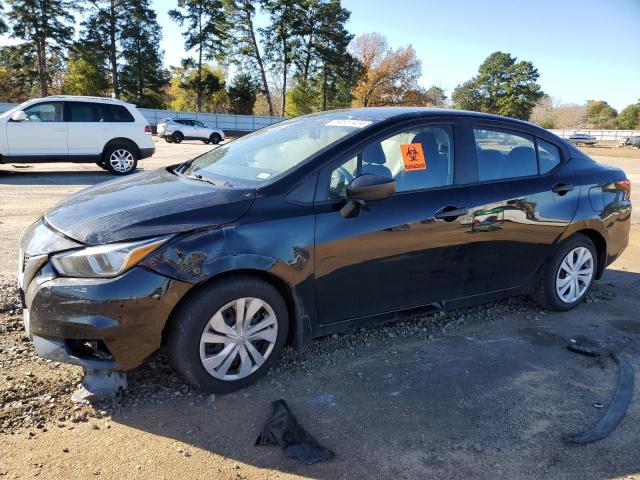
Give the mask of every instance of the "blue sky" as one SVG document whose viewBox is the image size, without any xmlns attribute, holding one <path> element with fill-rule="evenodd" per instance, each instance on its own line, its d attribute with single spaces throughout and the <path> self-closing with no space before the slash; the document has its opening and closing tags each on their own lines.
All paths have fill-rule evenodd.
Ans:
<svg viewBox="0 0 640 480">
<path fill-rule="evenodd" d="M 480 64 L 491 53 L 501 49 L 521 59 L 532 61 L 538 69 L 543 90 L 564 103 L 582 103 L 589 99 L 603 99 L 619 110 L 640 98 L 640 0 L 378 0 L 342 0 L 343 6 L 353 12 L 347 28 L 355 35 L 377 31 L 385 35 L 393 48 L 411 43 L 422 62 L 422 86 L 439 85 L 449 93 L 458 84 L 472 77 Z M 166 12 L 174 2 L 166 0 L 153 0 L 164 29 L 163 46 L 167 63 L 176 64 L 184 54 L 179 28 L 168 20 Z"/>
<path fill-rule="evenodd" d="M 348 27 L 355 35 L 377 31 L 385 35 L 392 48 L 412 44 L 422 62 L 422 86 L 438 85 L 449 94 L 456 85 L 472 77 L 480 64 L 491 53 L 501 49 L 521 59 L 532 61 L 538 69 L 543 90 L 563 103 L 582 103 L 589 99 L 603 99 L 619 110 L 640 98 L 640 0 L 369 0 L 342 0 L 344 6 L 352 12 Z M 162 47 L 167 65 L 177 64 L 185 54 L 179 27 L 168 19 L 167 11 L 175 6 L 175 0 L 151 0 L 163 29 Z M 5 36 L 0 38 L 0 45 L 15 41 Z M 264 21 L 263 15 L 257 23 Z"/>
</svg>

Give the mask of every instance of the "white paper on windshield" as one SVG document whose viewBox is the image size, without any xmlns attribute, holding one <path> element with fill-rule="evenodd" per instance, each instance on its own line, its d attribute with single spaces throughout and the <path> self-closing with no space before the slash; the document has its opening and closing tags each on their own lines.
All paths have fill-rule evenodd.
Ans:
<svg viewBox="0 0 640 480">
<path fill-rule="evenodd" d="M 347 119 L 335 119 L 326 123 L 325 126 L 349 127 L 356 128 L 363 128 L 371 125 L 372 121 L 367 120 Z"/>
<path fill-rule="evenodd" d="M 271 173 L 266 172 L 262 172 L 257 175 L 257 178 L 262 179 L 266 179 L 270 177 L 271 175 Z"/>
</svg>

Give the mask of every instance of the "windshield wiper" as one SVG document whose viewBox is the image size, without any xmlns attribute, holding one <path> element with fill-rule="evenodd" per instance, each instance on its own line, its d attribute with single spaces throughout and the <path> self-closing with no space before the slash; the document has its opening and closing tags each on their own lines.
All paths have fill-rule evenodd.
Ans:
<svg viewBox="0 0 640 480">
<path fill-rule="evenodd" d="M 186 177 L 190 179 L 206 182 L 216 186 L 220 186 L 233 187 L 234 185 L 227 181 L 216 181 L 212 179 L 207 178 L 199 174 L 192 174 L 190 175 L 182 174 Z"/>
</svg>

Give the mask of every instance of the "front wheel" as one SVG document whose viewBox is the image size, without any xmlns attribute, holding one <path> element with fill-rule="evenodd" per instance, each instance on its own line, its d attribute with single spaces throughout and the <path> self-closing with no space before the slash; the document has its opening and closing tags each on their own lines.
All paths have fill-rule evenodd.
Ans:
<svg viewBox="0 0 640 480">
<path fill-rule="evenodd" d="M 137 167 L 137 152 L 129 146 L 121 145 L 117 145 L 108 148 L 104 156 L 104 162 L 108 170 L 112 173 L 118 175 L 126 175 L 134 172 Z"/>
<path fill-rule="evenodd" d="M 219 144 L 222 140 L 221 136 L 217 133 L 212 133 L 209 138 L 209 141 L 213 144 Z"/>
<path fill-rule="evenodd" d="M 597 254 L 594 244 L 587 236 L 580 234 L 575 234 L 560 244 L 556 251 L 548 261 L 541 274 L 533 297 L 539 305 L 544 308 L 557 311 L 564 311 L 572 309 L 580 303 L 586 296 L 593 284 L 597 269 Z"/>
<path fill-rule="evenodd" d="M 172 320 L 167 337 L 168 351 L 172 366 L 188 383 L 201 390 L 216 393 L 228 393 L 252 384 L 266 373 L 281 353 L 287 337 L 289 323 L 286 305 L 278 290 L 268 283 L 250 276 L 239 276 L 231 279 L 220 280 L 196 292 L 179 306 Z"/>
</svg>

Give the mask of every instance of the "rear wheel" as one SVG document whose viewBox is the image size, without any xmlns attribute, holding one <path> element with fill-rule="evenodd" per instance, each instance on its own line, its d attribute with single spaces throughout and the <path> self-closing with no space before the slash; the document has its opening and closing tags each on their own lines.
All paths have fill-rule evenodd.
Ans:
<svg viewBox="0 0 640 480">
<path fill-rule="evenodd" d="M 220 143 L 222 139 L 220 135 L 217 133 L 212 133 L 209 138 L 209 141 L 214 144 L 218 144 Z"/>
<path fill-rule="evenodd" d="M 184 139 L 184 135 L 180 132 L 174 132 L 171 137 L 173 142 L 177 144 L 181 143 L 183 140 Z"/>
<path fill-rule="evenodd" d="M 107 149 L 104 156 L 104 160 L 107 170 L 116 175 L 126 175 L 134 172 L 137 166 L 137 153 L 134 149 L 127 145 L 115 145 Z"/>
<path fill-rule="evenodd" d="M 586 296 L 593 284 L 597 268 L 597 254 L 594 244 L 586 235 L 576 234 L 561 243 L 542 271 L 533 297 L 539 305 L 550 310 L 563 311 L 570 310 L 579 304 Z"/>
<path fill-rule="evenodd" d="M 254 382 L 265 374 L 279 356 L 284 346 L 289 325 L 287 308 L 281 295 L 272 285 L 257 278 L 245 275 L 218 281 L 196 292 L 178 307 L 167 336 L 168 352 L 172 366 L 185 380 L 198 389 L 216 393 L 228 393 L 244 387 Z"/>
</svg>

